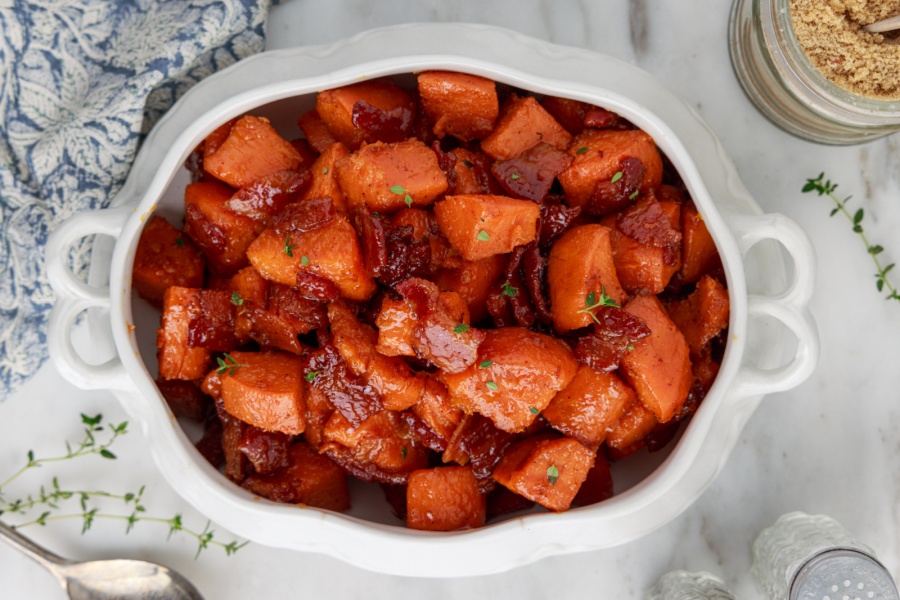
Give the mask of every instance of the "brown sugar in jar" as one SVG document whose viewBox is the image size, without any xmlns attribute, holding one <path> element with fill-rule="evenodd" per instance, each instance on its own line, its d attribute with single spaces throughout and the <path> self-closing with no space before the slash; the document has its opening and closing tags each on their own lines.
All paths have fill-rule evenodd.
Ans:
<svg viewBox="0 0 900 600">
<path fill-rule="evenodd" d="M 814 67 L 835 84 L 855 94 L 875 99 L 900 100 L 900 35 L 891 33 L 883 34 L 865 32 L 863 26 L 900 13 L 900 0 L 790 0 L 791 20 L 797 40 Z"/>
</svg>

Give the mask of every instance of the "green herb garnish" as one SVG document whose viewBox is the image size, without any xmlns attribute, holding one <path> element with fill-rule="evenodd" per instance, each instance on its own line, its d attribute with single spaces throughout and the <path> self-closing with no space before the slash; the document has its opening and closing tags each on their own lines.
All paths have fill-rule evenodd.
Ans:
<svg viewBox="0 0 900 600">
<path fill-rule="evenodd" d="M 582 154 L 588 151 L 588 148 L 583 146 L 576 150 L 576 154 Z"/>
<path fill-rule="evenodd" d="M 455 334 L 461 334 L 467 332 L 470 328 L 470 326 L 466 324 L 461 323 L 457 325 L 456 325 L 453 330 Z"/>
<path fill-rule="evenodd" d="M 329 168 L 327 166 L 323 168 L 322 173 L 323 175 L 328 173 L 329 172 Z"/>
<path fill-rule="evenodd" d="M 305 255 L 304 254 L 301 258 L 301 265 L 306 266 L 308 266 L 309 262 L 309 258 Z"/>
<path fill-rule="evenodd" d="M 411 207 L 413 203 L 413 199 L 409 192 L 403 186 L 399 185 L 394 185 L 388 189 L 393 193 L 399 195 L 404 195 L 404 201 L 408 207 Z"/>
<path fill-rule="evenodd" d="M 479 368 L 485 369 L 486 368 L 490 368 L 488 367 L 492 366 L 493 362 L 492 360 L 485 360 L 480 363 L 479 364 Z"/>
<path fill-rule="evenodd" d="M 520 177 L 521 176 L 515 173 L 510 174 L 510 178 L 514 180 L 518 180 Z"/>
<path fill-rule="evenodd" d="M 404 445 L 401 449 L 401 457 L 404 461 L 406 459 L 407 455 L 407 447 L 405 446 Z"/>
<path fill-rule="evenodd" d="M 476 236 L 478 240 L 483 241 L 487 241 L 491 238 L 490 237 L 487 231 L 483 230 L 480 230 Z"/>
<path fill-rule="evenodd" d="M 506 296 L 512 298 L 517 296 L 518 288 L 511 285 L 510 281 L 508 280 L 501 286 L 501 296 Z"/>
<path fill-rule="evenodd" d="M 551 465 L 547 470 L 547 478 L 551 485 L 555 485 L 558 480 L 559 475 L 559 471 L 555 465 Z"/>
<path fill-rule="evenodd" d="M 317 378 L 320 373 L 320 371 L 309 371 L 305 374 L 304 379 L 308 382 L 312 382 Z"/>
<path fill-rule="evenodd" d="M 802 189 L 802 193 L 815 192 L 820 196 L 828 196 L 835 204 L 835 208 L 829 213 L 832 217 L 839 213 L 843 214 L 851 223 L 853 231 L 858 234 L 873 261 L 877 271 L 875 275 L 877 292 L 882 292 L 886 289 L 888 293 L 885 299 L 892 300 L 900 300 L 900 295 L 888 278 L 888 273 L 895 267 L 894 262 L 883 267 L 878 257 L 884 250 L 883 246 L 871 244 L 864 232 L 862 224 L 864 217 L 864 211 L 861 207 L 852 216 L 846 206 L 852 196 L 848 196 L 841 201 L 834 193 L 838 185 L 828 180 L 824 180 L 824 171 L 816 179 L 808 179 Z"/>
<path fill-rule="evenodd" d="M 288 256 L 293 258 L 293 249 L 297 247 L 297 244 L 290 244 L 290 235 L 286 235 L 284 246 L 282 252 Z"/>
<path fill-rule="evenodd" d="M 633 200 L 634 199 L 638 196 L 639 192 L 639 189 L 635 189 L 629 196 L 629 199 Z"/>
<path fill-rule="evenodd" d="M 238 368 L 247 366 L 249 365 L 238 363 L 229 353 L 224 353 L 222 357 L 217 357 L 217 365 L 218 363 L 217 373 L 221 375 L 227 371 L 229 375 L 234 375 Z"/>
<path fill-rule="evenodd" d="M 176 245 L 180 247 L 185 247 L 185 243 L 183 239 L 181 237 L 177 237 L 175 240 Z"/>
<path fill-rule="evenodd" d="M 236 306 L 240 306 L 243 305 L 244 301 L 240 296 L 237 291 L 233 291 L 231 295 L 231 303 Z"/>
<path fill-rule="evenodd" d="M 498 391 L 499 389 L 498 385 L 493 381 L 487 381 L 486 383 L 486 387 L 491 390 L 494 391 Z"/>
<path fill-rule="evenodd" d="M 601 293 L 599 299 L 597 297 L 594 291 L 588 293 L 585 300 L 585 307 L 577 312 L 580 313 L 588 313 L 596 323 L 601 324 L 598 317 L 594 314 L 593 310 L 601 306 L 613 307 L 616 308 L 620 307 L 610 296 L 606 294 L 605 286 L 601 286 Z"/>
<path fill-rule="evenodd" d="M 535 407 L 532 406 L 528 408 L 531 414 L 538 415 L 540 411 Z"/>
<path fill-rule="evenodd" d="M 621 171 L 617 171 L 612 177 L 610 181 L 611 183 L 615 183 L 620 180 L 623 176 L 623 172 Z"/>
</svg>

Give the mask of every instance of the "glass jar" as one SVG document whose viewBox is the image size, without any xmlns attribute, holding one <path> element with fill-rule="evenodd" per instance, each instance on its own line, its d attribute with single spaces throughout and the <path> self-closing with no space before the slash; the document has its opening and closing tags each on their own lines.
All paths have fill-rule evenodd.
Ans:
<svg viewBox="0 0 900 600">
<path fill-rule="evenodd" d="M 689 572 L 682 570 L 676 570 L 668 573 L 661 577 L 658 583 L 645 594 L 644 600 L 736 600 L 732 594 L 721 579 L 707 572 Z"/>
<path fill-rule="evenodd" d="M 729 29 L 729 45 L 735 72 L 749 98 L 764 115 L 787 132 L 818 143 L 846 145 L 869 141 L 900 130 L 900 101 L 877 100 L 849 92 L 830 81 L 811 64 L 796 37 L 792 25 L 788 0 L 734 0 Z"/>
</svg>

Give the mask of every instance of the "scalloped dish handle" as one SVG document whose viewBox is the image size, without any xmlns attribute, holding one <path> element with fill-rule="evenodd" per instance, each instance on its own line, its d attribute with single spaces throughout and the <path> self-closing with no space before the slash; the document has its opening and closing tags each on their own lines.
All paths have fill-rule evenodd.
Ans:
<svg viewBox="0 0 900 600">
<path fill-rule="evenodd" d="M 789 390 L 799 385 L 809 377 L 815 368 L 819 352 L 819 338 L 816 323 L 808 308 L 815 281 L 815 254 L 808 236 L 794 221 L 777 212 L 756 216 L 735 216 L 730 222 L 742 256 L 746 257 L 752 247 L 763 240 L 774 240 L 780 243 L 791 257 L 794 267 L 794 276 L 787 289 L 782 293 L 772 296 L 749 294 L 748 299 L 748 328 L 753 327 L 753 321 L 761 317 L 770 317 L 777 320 L 793 333 L 797 340 L 794 356 L 785 364 L 773 369 L 764 369 L 751 365 L 743 365 L 733 387 L 734 393 L 742 398 Z"/>
<path fill-rule="evenodd" d="M 48 347 L 50 356 L 61 375 L 75 386 L 84 389 L 126 389 L 132 386 L 118 355 L 103 364 L 93 365 L 85 361 L 76 350 L 71 339 L 73 325 L 80 314 L 90 308 L 110 308 L 110 288 L 89 286 L 77 278 L 68 267 L 67 260 L 69 250 L 73 243 L 85 237 L 100 234 L 118 238 L 126 221 L 135 213 L 133 205 L 119 208 L 84 212 L 74 215 L 57 227 L 49 237 L 45 254 L 49 282 L 57 296 L 49 318 Z"/>
</svg>

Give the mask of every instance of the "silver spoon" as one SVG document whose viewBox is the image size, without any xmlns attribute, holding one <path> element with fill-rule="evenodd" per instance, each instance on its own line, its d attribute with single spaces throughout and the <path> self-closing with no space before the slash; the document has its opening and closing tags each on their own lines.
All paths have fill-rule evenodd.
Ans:
<svg viewBox="0 0 900 600">
<path fill-rule="evenodd" d="M 202 596 L 190 582 L 178 573 L 160 565 L 136 560 L 109 560 L 77 562 L 62 558 L 37 545 L 0 521 L 0 537 L 46 568 L 57 578 L 72 600 L 203 600 Z"/>
<path fill-rule="evenodd" d="M 863 26 L 863 29 L 870 33 L 881 33 L 900 29 L 900 15 L 888 18 Z"/>
</svg>

